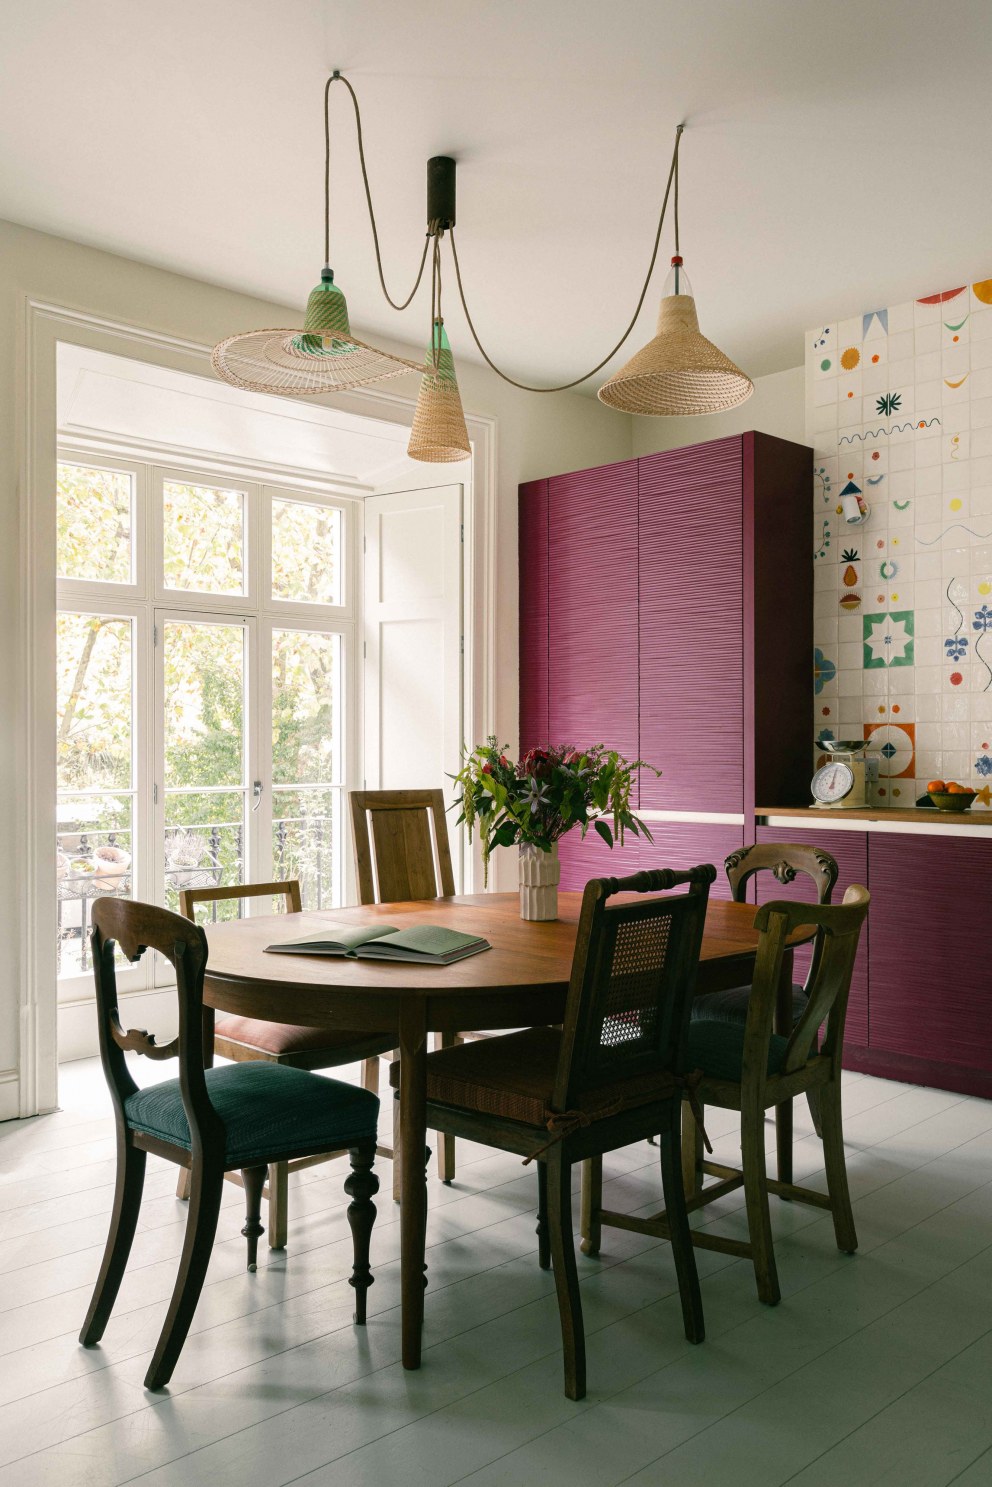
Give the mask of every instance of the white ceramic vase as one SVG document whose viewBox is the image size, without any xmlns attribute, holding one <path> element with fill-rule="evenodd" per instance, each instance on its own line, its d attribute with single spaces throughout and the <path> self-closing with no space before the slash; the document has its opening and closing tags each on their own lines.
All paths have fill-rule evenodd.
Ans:
<svg viewBox="0 0 992 1487">
<path fill-rule="evenodd" d="M 520 916 L 525 921 L 552 921 L 558 918 L 558 885 L 560 878 L 560 867 L 557 843 L 553 843 L 549 853 L 531 845 L 522 844 L 519 848 L 519 870 Z"/>
</svg>

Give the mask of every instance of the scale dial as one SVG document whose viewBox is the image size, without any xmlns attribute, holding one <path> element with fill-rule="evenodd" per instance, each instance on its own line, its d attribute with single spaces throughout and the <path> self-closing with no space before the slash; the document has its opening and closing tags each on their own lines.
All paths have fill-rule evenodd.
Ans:
<svg viewBox="0 0 992 1487">
<path fill-rule="evenodd" d="M 832 760 L 820 768 L 813 777 L 811 788 L 814 799 L 823 804 L 836 804 L 850 794 L 855 784 L 855 775 L 853 770 L 848 764 Z"/>
</svg>

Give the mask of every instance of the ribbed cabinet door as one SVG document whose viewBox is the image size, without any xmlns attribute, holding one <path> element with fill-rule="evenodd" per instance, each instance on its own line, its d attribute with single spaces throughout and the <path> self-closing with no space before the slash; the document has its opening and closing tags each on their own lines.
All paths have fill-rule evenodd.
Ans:
<svg viewBox="0 0 992 1487">
<path fill-rule="evenodd" d="M 639 459 L 640 754 L 663 771 L 661 779 L 643 776 L 640 802 L 643 808 L 737 812 L 744 810 L 743 716 L 742 444 L 737 437 Z"/>
<path fill-rule="evenodd" d="M 552 478 L 549 482 L 549 734 L 552 744 L 606 745 L 633 759 L 638 755 L 638 662 L 637 463 L 632 461 Z"/>
<path fill-rule="evenodd" d="M 788 828 L 758 827 L 757 834 L 758 843 L 802 841 L 820 848 L 832 855 L 838 863 L 839 874 L 832 900 L 835 904 L 841 903 L 846 889 L 853 884 L 868 886 L 868 835 L 864 832 L 816 830 L 815 834 L 797 831 L 791 838 Z M 869 933 L 875 914 L 874 902 L 869 910 L 869 917 L 862 929 L 851 985 L 845 1031 L 845 1045 L 866 1048 L 869 1042 Z M 815 889 L 810 879 L 801 874 L 792 884 L 781 885 L 770 872 L 761 872 L 756 879 L 758 904 L 780 899 L 815 903 Z M 806 948 L 795 951 L 795 979 L 802 982 L 808 972 L 810 953 Z"/>
<path fill-rule="evenodd" d="M 731 893 L 724 869 L 725 858 L 743 845 L 743 827 L 719 823 L 675 822 L 648 822 L 653 841 L 641 843 L 641 867 L 650 870 L 666 868 L 682 870 L 702 864 L 712 864 L 717 869 L 717 877 L 710 889 L 710 897 L 730 900 Z"/>
<path fill-rule="evenodd" d="M 595 830 L 590 828 L 584 840 L 580 838 L 578 830 L 573 830 L 559 841 L 559 853 L 561 871 L 560 890 L 582 890 L 590 879 L 600 877 L 622 877 L 639 871 L 643 865 L 642 856 L 644 848 L 637 837 L 627 836 L 622 847 L 609 848 Z"/>
<path fill-rule="evenodd" d="M 548 742 L 548 662 L 549 646 L 548 621 L 548 480 L 538 480 L 519 486 L 518 525 L 519 578 L 519 736 L 520 752 Z"/>
<path fill-rule="evenodd" d="M 869 884 L 873 901 L 869 910 L 871 1018 L 869 1048 L 983 1069 L 992 1068 L 992 986 L 988 958 L 988 929 L 992 921 L 992 841 L 955 837 L 927 837 L 877 833 L 869 837 Z"/>
</svg>

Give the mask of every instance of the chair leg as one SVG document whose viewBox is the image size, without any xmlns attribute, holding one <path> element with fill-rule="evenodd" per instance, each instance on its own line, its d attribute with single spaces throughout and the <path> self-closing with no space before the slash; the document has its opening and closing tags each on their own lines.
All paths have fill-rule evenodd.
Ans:
<svg viewBox="0 0 992 1487">
<path fill-rule="evenodd" d="M 257 1268 L 257 1257 L 258 1239 L 265 1230 L 261 1222 L 262 1194 L 266 1179 L 268 1168 L 260 1166 L 242 1169 L 242 1178 L 246 1201 L 246 1222 L 240 1233 L 247 1238 L 247 1268 L 249 1272 L 255 1272 Z"/>
<path fill-rule="evenodd" d="M 392 1116 L 392 1173 L 393 1201 L 400 1204 L 402 1197 L 402 1172 L 401 1168 L 402 1154 L 401 1113 L 399 1090 L 394 1092 Z"/>
<path fill-rule="evenodd" d="M 375 1157 L 375 1140 L 356 1147 L 350 1151 L 351 1173 L 343 1185 L 351 1200 L 347 1212 L 353 1238 L 353 1270 L 349 1282 L 356 1292 L 354 1320 L 358 1325 L 365 1325 L 368 1288 L 375 1282 L 369 1267 L 370 1239 L 377 1212 L 373 1199 L 380 1186 L 378 1177 L 372 1169 Z"/>
<path fill-rule="evenodd" d="M 559 1310 L 563 1344 L 565 1393 L 567 1397 L 576 1400 L 583 1398 L 586 1392 L 586 1366 L 584 1329 L 572 1229 L 570 1164 L 565 1158 L 559 1142 L 547 1154 L 550 1244 Z"/>
<path fill-rule="evenodd" d="M 146 1152 L 124 1142 L 119 1146 L 114 1206 L 103 1260 L 92 1298 L 79 1338 L 84 1347 L 100 1342 L 117 1297 L 132 1244 L 140 1208 L 146 1164 Z"/>
<path fill-rule="evenodd" d="M 380 1079 L 380 1061 L 378 1056 L 373 1056 L 363 1060 L 363 1088 L 378 1095 Z"/>
<path fill-rule="evenodd" d="M 602 1206 L 602 1181 L 603 1159 L 600 1154 L 583 1162 L 581 1176 L 581 1217 L 580 1221 L 581 1251 L 585 1256 L 594 1257 L 600 1253 L 602 1229 L 600 1217 Z"/>
<path fill-rule="evenodd" d="M 547 1188 L 547 1171 L 545 1163 L 537 1161 L 538 1190 L 538 1206 L 536 1232 L 538 1240 L 538 1261 L 540 1269 L 547 1270 L 551 1268 L 551 1258 L 548 1223 Z"/>
<path fill-rule="evenodd" d="M 454 1179 L 456 1171 L 455 1160 L 455 1137 L 447 1133 L 437 1132 L 438 1152 L 438 1173 L 441 1179 L 446 1185 L 450 1185 Z M 444 1032 L 435 1035 L 434 1041 L 435 1049 L 447 1049 L 460 1045 L 464 1040 L 456 1033 Z"/>
<path fill-rule="evenodd" d="M 176 1199 L 186 1201 L 189 1197 L 191 1182 L 191 1168 L 179 1167 L 176 1190 Z"/>
<path fill-rule="evenodd" d="M 683 1190 L 686 1197 L 694 1196 L 702 1190 L 704 1149 L 701 1133 L 688 1102 L 684 1100 L 681 1111 L 681 1155 Z"/>
<path fill-rule="evenodd" d="M 678 1280 L 686 1339 L 693 1343 L 701 1343 L 706 1335 L 697 1268 L 686 1206 L 686 1194 L 678 1159 L 677 1147 L 680 1110 L 679 1103 L 674 1101 L 669 1127 L 660 1133 L 658 1139 L 664 1201 L 674 1262 Z"/>
<path fill-rule="evenodd" d="M 743 1175 L 750 1243 L 759 1299 L 766 1304 L 775 1305 L 781 1299 L 773 1246 L 767 1188 L 764 1140 L 764 1112 L 759 1108 L 744 1108 L 741 1113 L 741 1140 Z"/>
<path fill-rule="evenodd" d="M 271 1164 L 268 1170 L 268 1195 L 269 1247 L 273 1250 L 285 1249 L 288 1241 L 288 1184 L 289 1168 L 286 1162 Z"/>
<path fill-rule="evenodd" d="M 823 1140 L 823 1129 L 820 1102 L 820 1092 L 818 1088 L 811 1087 L 806 1094 L 808 1106 L 816 1135 Z"/>
<path fill-rule="evenodd" d="M 160 1389 L 168 1384 L 187 1336 L 199 1298 L 212 1250 L 221 1203 L 224 1175 L 220 1164 L 208 1166 L 199 1161 L 193 1174 L 186 1231 L 179 1269 L 166 1319 L 144 1381 L 145 1387 L 150 1390 Z"/>
<path fill-rule="evenodd" d="M 852 1254 L 857 1250 L 858 1242 L 848 1184 L 842 1122 L 841 1091 L 839 1080 L 834 1080 L 820 1088 L 820 1110 L 822 1115 L 825 1170 L 837 1245 L 844 1252 Z"/>
</svg>

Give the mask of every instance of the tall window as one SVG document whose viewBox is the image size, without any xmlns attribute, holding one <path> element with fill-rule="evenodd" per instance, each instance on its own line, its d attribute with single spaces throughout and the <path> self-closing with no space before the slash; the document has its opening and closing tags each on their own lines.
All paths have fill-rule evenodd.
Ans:
<svg viewBox="0 0 992 1487">
<path fill-rule="evenodd" d="M 350 760 L 345 731 L 354 712 L 349 692 L 354 674 L 353 502 L 255 481 L 218 479 L 205 473 L 64 452 L 58 467 L 57 513 L 58 573 L 57 668 L 59 965 L 63 997 L 89 994 L 89 905 L 102 893 L 138 897 L 177 908 L 180 888 L 298 876 L 307 907 L 342 902 L 342 795 Z M 140 965 L 125 972 L 125 986 L 143 986 L 153 971 Z M 236 899 L 220 912 L 239 913 Z"/>
</svg>

